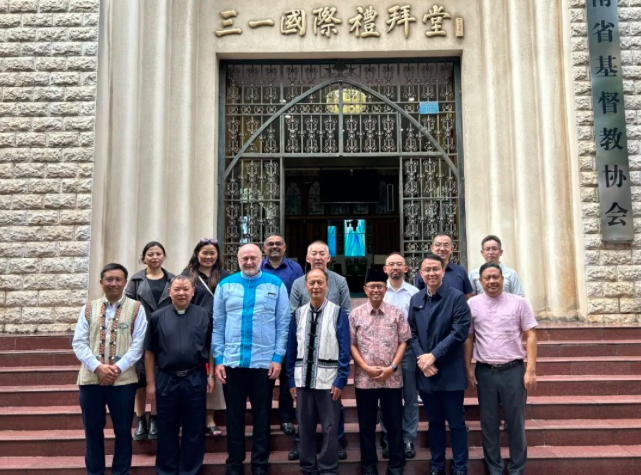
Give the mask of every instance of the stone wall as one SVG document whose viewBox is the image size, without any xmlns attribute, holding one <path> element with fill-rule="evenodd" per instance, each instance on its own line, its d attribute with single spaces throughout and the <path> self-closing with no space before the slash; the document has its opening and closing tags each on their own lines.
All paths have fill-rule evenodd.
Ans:
<svg viewBox="0 0 641 475">
<path fill-rule="evenodd" d="M 87 298 L 96 98 L 99 9 L 99 0 L 0 0 L 0 331 L 64 331 L 73 328 L 79 307 Z M 570 7 L 570 27 L 579 158 L 589 320 L 601 323 L 641 322 L 641 0 L 619 0 L 623 69 L 636 233 L 635 242 L 630 246 L 605 246 L 601 244 L 595 163 L 595 151 L 589 76 L 585 0 L 568 0 Z M 210 41 L 211 32 L 207 31 L 202 41 Z M 214 20 L 207 22 L 207 28 L 213 28 Z M 202 74 L 211 81 L 211 74 Z"/>
<path fill-rule="evenodd" d="M 0 331 L 64 331 L 73 327 L 80 305 L 87 299 L 92 179 L 93 168 L 99 10 L 99 0 L 0 0 L 0 233 Z"/>
<path fill-rule="evenodd" d="M 641 322 L 641 0 L 618 0 L 618 8 L 620 27 L 628 144 L 630 164 L 633 206 L 635 221 L 635 239 L 632 245 L 602 245 L 600 237 L 600 225 L 597 180 L 595 165 L 595 149 L 588 48 L 585 0 L 571 0 L 570 18 L 573 72 L 575 81 L 575 96 L 577 131 L 579 142 L 580 176 L 588 301 L 588 321 L 602 323 L 628 323 Z"/>
</svg>

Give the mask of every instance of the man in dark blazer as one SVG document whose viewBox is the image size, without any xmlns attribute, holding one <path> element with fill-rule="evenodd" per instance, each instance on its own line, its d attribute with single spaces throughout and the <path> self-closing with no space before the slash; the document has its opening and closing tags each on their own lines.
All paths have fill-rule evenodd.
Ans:
<svg viewBox="0 0 641 475">
<path fill-rule="evenodd" d="M 454 463 L 452 469 L 452 475 L 467 475 L 468 448 L 467 431 L 464 415 L 464 392 L 467 387 L 467 382 L 464 357 L 464 344 L 468 336 L 471 319 L 471 314 L 463 293 L 442 282 L 445 272 L 443 259 L 436 254 L 428 254 L 422 262 L 420 272 L 427 287 L 411 297 L 408 319 L 412 335 L 410 345 L 417 359 L 417 364 L 421 371 L 416 372 L 417 386 L 421 396 L 429 423 L 429 436 L 432 458 L 430 475 L 445 475 L 445 452 L 446 444 L 445 421 L 449 424 Z"/>
</svg>

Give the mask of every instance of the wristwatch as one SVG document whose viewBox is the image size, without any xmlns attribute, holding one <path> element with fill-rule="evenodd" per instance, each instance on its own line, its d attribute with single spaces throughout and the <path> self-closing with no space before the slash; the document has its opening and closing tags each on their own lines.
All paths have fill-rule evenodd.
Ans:
<svg viewBox="0 0 641 475">
<path fill-rule="evenodd" d="M 391 364 L 391 368 L 393 369 L 393 372 L 396 372 L 398 368 L 398 366 L 394 364 Z"/>
</svg>

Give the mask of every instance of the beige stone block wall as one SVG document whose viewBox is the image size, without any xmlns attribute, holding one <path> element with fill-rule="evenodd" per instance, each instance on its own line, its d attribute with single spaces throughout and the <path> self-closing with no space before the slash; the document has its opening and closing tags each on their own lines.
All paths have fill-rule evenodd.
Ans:
<svg viewBox="0 0 641 475">
<path fill-rule="evenodd" d="M 79 308 L 87 298 L 96 97 L 99 9 L 99 0 L 0 0 L 0 332 L 35 331 L 41 332 L 66 331 L 74 326 Z"/>
<path fill-rule="evenodd" d="M 578 144 L 588 304 L 588 321 L 599 323 L 641 323 L 641 0 L 618 0 L 618 8 L 620 27 L 627 130 L 635 227 L 635 238 L 632 245 L 604 245 L 601 241 L 597 181 L 595 163 L 595 140 L 594 135 L 588 45 L 589 26 L 586 22 L 585 0 L 570 0 L 570 22 L 573 74 L 575 82 L 575 103 Z"/>
</svg>

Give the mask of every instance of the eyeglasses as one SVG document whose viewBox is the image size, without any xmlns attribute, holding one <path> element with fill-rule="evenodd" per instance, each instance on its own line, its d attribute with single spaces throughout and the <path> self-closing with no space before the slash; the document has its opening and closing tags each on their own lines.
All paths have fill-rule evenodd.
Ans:
<svg viewBox="0 0 641 475">
<path fill-rule="evenodd" d="M 386 266 L 391 268 L 398 267 L 403 267 L 405 264 L 402 262 L 391 262 L 387 264 L 386 265 Z"/>
<path fill-rule="evenodd" d="M 385 285 L 381 285 L 375 284 L 377 285 L 366 285 L 365 287 L 369 289 L 370 290 L 376 290 L 380 291 L 385 289 L 386 287 Z"/>
<path fill-rule="evenodd" d="M 215 239 L 204 238 L 199 242 L 203 243 L 207 243 L 215 245 L 219 242 Z"/>
</svg>

